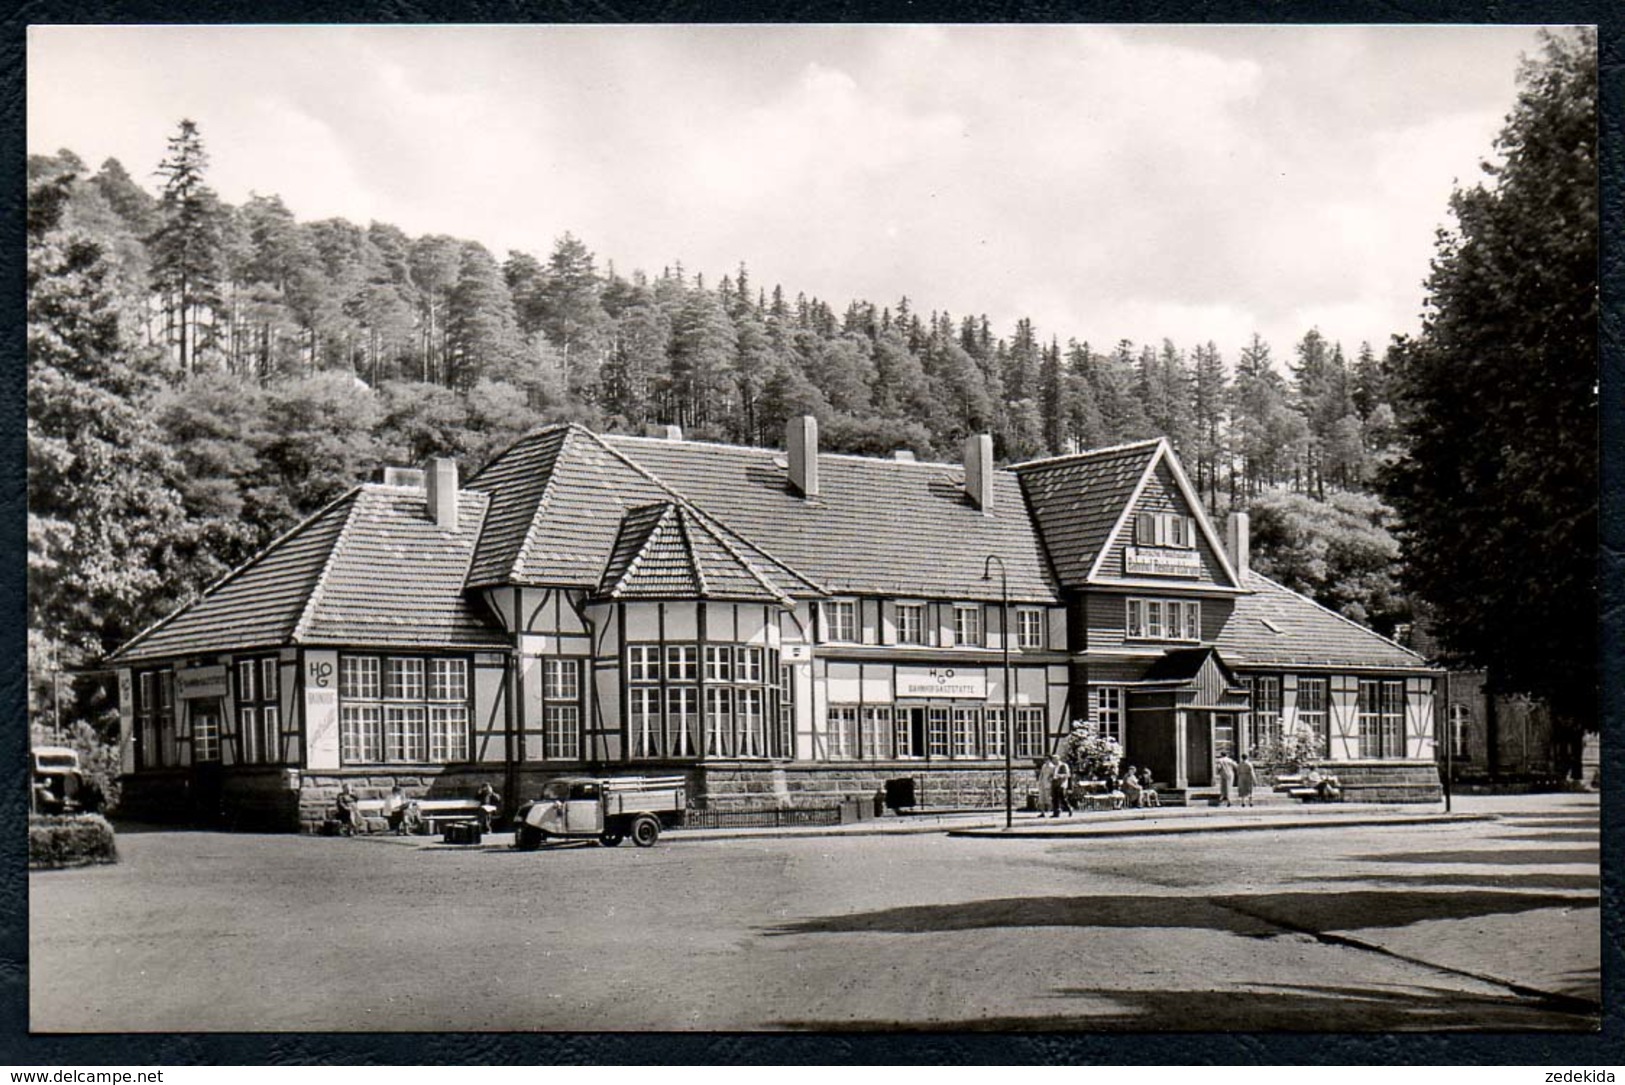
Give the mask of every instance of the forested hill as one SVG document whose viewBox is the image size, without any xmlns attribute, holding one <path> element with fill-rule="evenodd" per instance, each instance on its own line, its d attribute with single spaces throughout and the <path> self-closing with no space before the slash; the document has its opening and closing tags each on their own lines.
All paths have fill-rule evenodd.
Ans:
<svg viewBox="0 0 1625 1085">
<path fill-rule="evenodd" d="M 457 454 L 467 474 L 524 431 L 548 421 L 578 420 L 600 430 L 642 432 L 649 424 L 678 423 L 689 437 L 776 444 L 789 417 L 816 414 L 826 450 L 884 454 L 898 448 L 954 460 L 965 435 L 989 431 L 1006 462 L 1166 434 L 1213 509 L 1253 504 L 1261 564 L 1358 618 L 1388 627 L 1403 608 L 1394 597 L 1388 513 L 1364 487 L 1397 438 L 1381 360 L 1363 343 L 1352 357 L 1311 329 L 1277 361 L 1257 336 L 1229 360 L 1214 343 L 1094 344 L 1023 321 L 995 330 L 986 317 L 927 310 L 912 300 L 831 302 L 753 280 L 744 264 L 714 279 L 680 265 L 623 274 L 568 233 L 546 254 L 493 254 L 477 243 L 440 235 L 411 237 L 388 223 L 302 222 L 274 195 L 227 206 L 208 187 L 204 139 L 191 122 L 180 122 L 151 192 L 112 159 L 93 170 L 69 151 L 29 160 L 29 453 L 31 646 L 89 658 L 119 642 L 385 462 L 414 463 L 434 452 Z"/>
</svg>

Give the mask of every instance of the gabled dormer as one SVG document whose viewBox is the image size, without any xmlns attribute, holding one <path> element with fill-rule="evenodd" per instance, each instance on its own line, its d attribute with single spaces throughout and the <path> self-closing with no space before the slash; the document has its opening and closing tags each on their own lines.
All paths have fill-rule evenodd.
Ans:
<svg viewBox="0 0 1625 1085">
<path fill-rule="evenodd" d="M 1105 587 L 1154 590 L 1171 589 L 1234 593 L 1246 590 L 1167 440 L 1155 439 L 1016 466 L 1057 578 L 1068 588 Z"/>
</svg>

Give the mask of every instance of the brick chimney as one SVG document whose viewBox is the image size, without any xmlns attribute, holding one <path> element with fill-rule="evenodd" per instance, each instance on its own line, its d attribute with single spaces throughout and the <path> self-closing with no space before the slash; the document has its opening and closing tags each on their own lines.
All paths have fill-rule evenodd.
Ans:
<svg viewBox="0 0 1625 1085">
<path fill-rule="evenodd" d="M 787 424 L 786 443 L 788 454 L 789 477 L 791 484 L 803 497 L 811 498 L 819 495 L 818 446 L 818 425 L 815 417 L 809 415 L 790 419 Z"/>
<path fill-rule="evenodd" d="M 966 492 L 971 501 L 987 515 L 992 515 L 994 511 L 994 466 L 991 436 L 987 434 L 978 434 L 967 438 L 964 447 L 964 467 Z"/>
<path fill-rule="evenodd" d="M 426 463 L 424 469 L 427 505 L 430 516 L 439 527 L 448 531 L 456 531 L 458 527 L 458 472 L 456 460 L 450 457 L 431 457 Z"/>
<path fill-rule="evenodd" d="M 1245 578 L 1250 566 L 1250 531 L 1249 516 L 1246 512 L 1235 511 L 1228 513 L 1225 529 L 1225 547 L 1231 564 L 1239 577 Z"/>
</svg>

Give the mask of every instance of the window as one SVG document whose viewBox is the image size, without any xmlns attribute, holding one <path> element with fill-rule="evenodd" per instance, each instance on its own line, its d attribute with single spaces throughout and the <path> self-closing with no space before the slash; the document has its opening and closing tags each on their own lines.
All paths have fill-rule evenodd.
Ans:
<svg viewBox="0 0 1625 1085">
<path fill-rule="evenodd" d="M 897 758 L 911 758 L 918 757 L 920 752 L 916 745 L 914 722 L 923 711 L 917 708 L 911 709 L 904 708 L 893 711 L 893 756 Z"/>
<path fill-rule="evenodd" d="M 1002 758 L 1005 753 L 1006 725 L 1004 708 L 989 707 L 984 711 L 985 729 L 985 749 L 987 758 Z"/>
<path fill-rule="evenodd" d="M 743 646 L 738 649 L 737 680 L 742 683 L 759 684 L 763 682 L 764 660 L 764 651 L 761 647 Z"/>
<path fill-rule="evenodd" d="M 698 714 L 698 688 L 687 686 L 671 686 L 667 691 L 666 742 L 665 749 L 673 756 L 685 757 L 693 755 L 693 744 L 689 736 L 695 731 Z M 658 731 L 658 702 L 649 709 Z M 648 690 L 652 694 L 656 691 Z"/>
<path fill-rule="evenodd" d="M 705 656 L 705 673 L 707 682 L 732 682 L 733 648 L 726 645 L 707 645 L 704 650 Z"/>
<path fill-rule="evenodd" d="M 692 682 L 697 680 L 698 666 L 698 654 L 697 647 L 693 645 L 667 645 L 666 652 L 667 679 L 671 682 Z"/>
<path fill-rule="evenodd" d="M 1360 739 L 1360 756 L 1370 758 L 1398 757 L 1404 755 L 1404 686 L 1402 681 L 1359 680 L 1357 717 Z"/>
<path fill-rule="evenodd" d="M 1045 614 L 1043 610 L 1035 608 L 1017 608 L 1016 616 L 1017 647 L 1021 649 L 1040 649 L 1044 648 Z"/>
<path fill-rule="evenodd" d="M 896 607 L 896 618 L 897 640 L 899 644 L 912 645 L 922 645 L 926 644 L 925 633 L 925 605 L 917 603 L 899 603 Z"/>
<path fill-rule="evenodd" d="M 548 759 L 574 760 L 580 757 L 580 710 L 577 704 L 549 704 L 544 707 L 544 757 Z"/>
<path fill-rule="evenodd" d="M 848 760 L 856 757 L 858 734 L 858 708 L 854 706 L 832 706 L 828 710 L 826 721 L 827 756 L 833 760 Z"/>
<path fill-rule="evenodd" d="M 1125 634 L 1128 639 L 1186 641 L 1197 641 L 1201 640 L 1200 602 L 1191 600 L 1128 598 L 1126 602 Z"/>
<path fill-rule="evenodd" d="M 1017 708 L 1017 726 L 1013 756 L 1025 758 L 1036 758 L 1045 754 L 1044 709 L 1036 707 Z"/>
<path fill-rule="evenodd" d="M 579 659 L 551 658 L 544 660 L 544 698 L 549 701 L 576 701 L 580 700 Z"/>
<path fill-rule="evenodd" d="M 931 707 L 927 709 L 928 725 L 928 756 L 935 758 L 944 758 L 948 756 L 949 748 L 948 736 L 949 728 L 948 724 L 949 712 L 946 708 Z"/>
<path fill-rule="evenodd" d="M 825 627 L 824 640 L 834 642 L 857 642 L 857 630 L 856 602 L 852 600 L 832 600 L 822 603 Z"/>
<path fill-rule="evenodd" d="M 1195 547 L 1195 531 L 1193 518 L 1182 514 L 1169 512 L 1141 512 L 1136 515 L 1135 541 L 1137 545 L 1144 546 L 1188 549 Z"/>
<path fill-rule="evenodd" d="M 1101 737 L 1111 739 L 1120 743 L 1123 739 L 1124 703 L 1124 690 L 1120 687 L 1101 687 L 1096 692 L 1096 726 Z"/>
<path fill-rule="evenodd" d="M 240 763 L 274 763 L 282 760 L 282 741 L 279 697 L 279 663 L 276 657 L 238 659 L 236 667 L 237 756 Z M 194 747 L 194 758 L 199 755 Z"/>
<path fill-rule="evenodd" d="M 982 619 L 982 607 L 978 604 L 955 604 L 953 610 L 953 620 L 954 642 L 955 646 L 981 646 L 983 642 Z"/>
<path fill-rule="evenodd" d="M 795 752 L 795 740 L 794 681 L 792 668 L 788 665 L 780 665 L 779 670 L 778 699 L 779 703 L 779 745 L 776 754 L 785 757 L 793 757 Z"/>
<path fill-rule="evenodd" d="M 1281 687 L 1279 677 L 1261 676 L 1246 679 L 1250 689 L 1251 710 L 1250 715 L 1249 749 L 1256 751 L 1279 744 L 1282 738 L 1281 715 Z"/>
<path fill-rule="evenodd" d="M 193 710 L 192 719 L 193 762 L 217 762 L 220 758 L 219 734 L 220 719 L 217 708 L 199 708 Z"/>
<path fill-rule="evenodd" d="M 1314 737 L 1316 755 L 1323 758 L 1329 757 L 1328 679 L 1323 677 L 1310 677 L 1300 676 L 1298 680 L 1297 708 L 1299 725 Z"/>
<path fill-rule="evenodd" d="M 763 692 L 760 688 L 746 687 L 737 690 L 735 699 L 737 735 L 735 749 L 738 757 L 759 757 L 763 755 Z"/>
<path fill-rule="evenodd" d="M 977 756 L 977 732 L 981 714 L 979 709 L 957 707 L 952 709 L 952 744 L 951 755 L 956 758 L 973 758 Z"/>
<path fill-rule="evenodd" d="M 654 758 L 662 755 L 660 697 L 660 688 L 644 686 L 628 688 L 628 722 L 633 758 Z"/>
<path fill-rule="evenodd" d="M 656 682 L 660 679 L 659 646 L 651 644 L 636 644 L 628 646 L 628 682 Z"/>
<path fill-rule="evenodd" d="M 1467 705 L 1459 702 L 1448 705 L 1448 714 L 1450 753 L 1454 760 L 1469 760 L 1468 739 L 1471 723 L 1471 711 Z"/>
<path fill-rule="evenodd" d="M 891 708 L 884 706 L 867 706 L 862 711 L 862 725 L 860 737 L 862 756 L 869 759 L 890 758 L 893 726 Z"/>
<path fill-rule="evenodd" d="M 465 658 L 340 656 L 340 743 L 342 763 L 446 763 L 468 760 L 470 745 L 470 722 L 468 664 Z M 277 704 L 260 705 L 261 727 L 269 737 L 281 723 Z M 273 688 L 261 673 L 261 690 Z"/>
<path fill-rule="evenodd" d="M 705 687 L 705 755 L 710 756 L 731 756 L 731 689 L 726 687 Z"/>
</svg>

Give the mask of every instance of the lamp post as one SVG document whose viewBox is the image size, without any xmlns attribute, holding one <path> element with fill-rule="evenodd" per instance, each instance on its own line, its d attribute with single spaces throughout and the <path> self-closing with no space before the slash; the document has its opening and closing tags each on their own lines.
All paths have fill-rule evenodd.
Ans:
<svg viewBox="0 0 1625 1085">
<path fill-rule="evenodd" d="M 997 561 L 1000 570 L 1001 588 L 1001 641 L 1003 661 L 1004 711 L 1004 735 L 1006 822 L 1007 831 L 1013 827 L 1013 770 L 1012 757 L 1014 729 L 1012 704 L 1013 692 L 1011 680 L 1010 657 L 1011 630 L 1010 626 L 1008 581 L 1005 563 L 998 555 L 988 555 L 984 564 L 983 581 L 991 580 L 991 566 Z"/>
</svg>

